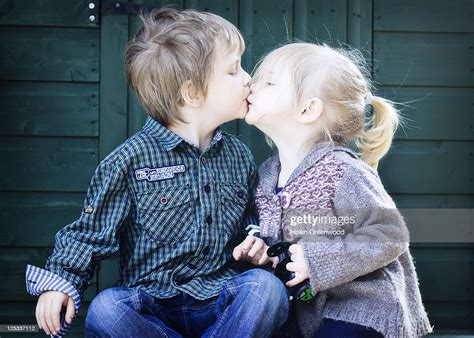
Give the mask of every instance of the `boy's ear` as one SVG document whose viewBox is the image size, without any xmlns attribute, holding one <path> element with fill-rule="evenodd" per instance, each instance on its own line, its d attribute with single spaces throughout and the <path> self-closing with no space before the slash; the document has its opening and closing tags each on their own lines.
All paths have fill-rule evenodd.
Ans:
<svg viewBox="0 0 474 338">
<path fill-rule="evenodd" d="M 321 115 L 323 110 L 323 103 L 321 99 L 313 97 L 314 98 L 309 99 L 306 104 L 303 108 L 304 109 L 300 111 L 298 115 L 298 121 L 304 124 L 308 124 L 312 123 L 318 119 Z"/>
<path fill-rule="evenodd" d="M 182 85 L 180 91 L 181 91 L 181 95 L 183 99 L 186 104 L 194 107 L 198 107 L 201 105 L 202 101 L 202 95 L 195 89 L 190 80 L 186 80 Z"/>
</svg>

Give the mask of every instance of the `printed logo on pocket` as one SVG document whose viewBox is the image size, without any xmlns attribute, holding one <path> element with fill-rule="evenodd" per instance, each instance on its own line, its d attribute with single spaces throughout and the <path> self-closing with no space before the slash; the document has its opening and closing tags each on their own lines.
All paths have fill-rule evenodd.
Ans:
<svg viewBox="0 0 474 338">
<path fill-rule="evenodd" d="M 184 172 L 186 169 L 185 165 L 181 164 L 179 165 L 156 168 L 143 168 L 135 170 L 135 175 L 137 180 L 142 181 L 140 180 L 154 181 L 163 180 L 167 179 L 174 178 L 175 174 Z"/>
</svg>

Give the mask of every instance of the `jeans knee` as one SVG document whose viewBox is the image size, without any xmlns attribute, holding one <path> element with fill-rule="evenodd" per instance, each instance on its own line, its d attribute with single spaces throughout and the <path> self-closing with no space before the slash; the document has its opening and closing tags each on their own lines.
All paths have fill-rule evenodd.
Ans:
<svg viewBox="0 0 474 338">
<path fill-rule="evenodd" d="M 88 309 L 85 322 L 86 330 L 97 332 L 102 332 L 103 329 L 112 327 L 115 322 L 123 313 L 123 309 L 117 306 L 119 301 L 129 297 L 133 294 L 130 289 L 122 288 L 110 288 L 102 291 L 93 299 Z"/>
<path fill-rule="evenodd" d="M 259 282 L 255 284 L 257 289 L 253 291 L 258 293 L 259 297 L 265 302 L 269 302 L 283 306 L 287 303 L 288 297 L 286 286 L 273 274 L 265 270 L 261 269 L 253 269 L 246 272 L 246 279 L 250 281 Z"/>
</svg>

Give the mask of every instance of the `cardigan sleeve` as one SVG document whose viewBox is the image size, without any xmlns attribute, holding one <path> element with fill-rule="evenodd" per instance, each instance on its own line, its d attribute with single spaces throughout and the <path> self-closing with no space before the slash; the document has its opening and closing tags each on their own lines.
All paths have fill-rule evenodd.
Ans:
<svg viewBox="0 0 474 338">
<path fill-rule="evenodd" d="M 367 274 L 387 265 L 408 249 L 409 233 L 403 218 L 396 208 L 395 204 L 384 188 L 376 172 L 364 167 L 361 162 L 356 165 L 349 165 L 338 184 L 334 193 L 332 214 L 339 219 L 351 220 L 348 227 L 344 227 L 345 234 L 341 236 L 333 236 L 329 238 L 325 236 L 313 236 L 302 243 L 305 257 L 309 266 L 310 282 L 313 293 L 335 287 L 353 280 L 358 277 Z"/>
</svg>

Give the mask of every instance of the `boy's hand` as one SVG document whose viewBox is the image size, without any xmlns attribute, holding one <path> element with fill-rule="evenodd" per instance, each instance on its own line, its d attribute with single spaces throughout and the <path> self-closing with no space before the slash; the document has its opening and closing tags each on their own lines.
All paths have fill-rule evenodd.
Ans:
<svg viewBox="0 0 474 338">
<path fill-rule="evenodd" d="M 304 255 L 303 247 L 299 244 L 294 244 L 289 247 L 289 251 L 291 254 L 291 258 L 292 262 L 288 263 L 286 266 L 287 271 L 295 272 L 295 277 L 286 283 L 287 286 L 290 287 L 294 286 L 304 281 L 309 278 L 309 267 L 306 259 Z"/>
<path fill-rule="evenodd" d="M 47 335 L 53 334 L 58 335 L 60 328 L 60 315 L 62 306 L 66 306 L 66 311 L 65 318 L 67 323 L 71 325 L 75 312 L 75 307 L 73 299 L 65 293 L 54 291 L 46 291 L 41 294 L 38 300 L 36 311 L 36 317 L 39 328 L 44 330 Z"/>
<path fill-rule="evenodd" d="M 268 245 L 260 238 L 250 235 L 248 235 L 244 241 L 233 249 L 233 256 L 236 261 L 242 260 L 247 261 L 253 264 L 258 266 L 262 266 L 271 263 L 274 269 L 278 263 L 278 257 L 268 257 L 267 253 Z"/>
</svg>

